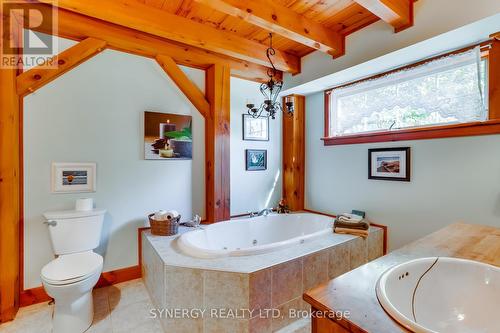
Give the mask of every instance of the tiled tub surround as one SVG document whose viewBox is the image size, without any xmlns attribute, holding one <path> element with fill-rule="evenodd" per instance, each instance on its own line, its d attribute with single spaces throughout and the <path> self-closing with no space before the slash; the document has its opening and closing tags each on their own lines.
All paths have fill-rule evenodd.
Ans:
<svg viewBox="0 0 500 333">
<path fill-rule="evenodd" d="M 288 317 L 289 309 L 308 310 L 310 306 L 302 300 L 303 292 L 381 256 L 383 251 L 383 229 L 371 227 L 369 237 L 365 239 L 349 235 L 330 234 L 310 242 L 294 246 L 275 252 L 252 256 L 209 259 L 192 258 L 181 253 L 176 244 L 178 236 L 153 236 L 148 230 L 142 234 L 142 264 L 144 282 L 151 295 L 154 306 L 158 309 L 207 309 L 202 318 L 174 318 L 173 312 L 161 320 L 163 328 L 167 333 L 184 332 L 227 333 L 248 332 L 264 333 L 269 332 L 307 332 L 309 322 L 308 320 Z M 234 310 L 238 318 L 219 318 L 210 316 L 210 309 Z M 273 319 L 271 309 L 277 309 L 282 316 Z M 252 315 L 240 309 L 253 309 Z M 193 229 L 181 228 L 182 233 Z M 224 313 L 217 312 L 222 317 Z"/>
<path fill-rule="evenodd" d="M 383 252 L 383 229 L 371 227 L 369 237 L 365 239 L 349 235 L 331 234 L 317 239 L 313 241 L 270 253 L 250 256 L 209 259 L 200 259 L 184 255 L 177 247 L 176 242 L 177 236 L 152 236 L 148 230 L 142 234 L 142 264 L 144 282 L 151 295 L 155 308 L 170 310 L 170 314 L 161 320 L 164 331 L 170 333 L 184 332 L 225 333 L 243 333 L 292 332 L 308 332 L 309 320 L 288 317 L 289 309 L 308 310 L 310 306 L 302 300 L 303 292 L 381 256 Z M 200 311 L 192 312 L 190 318 L 174 318 L 173 309 L 205 309 L 204 315 L 193 319 Z M 272 308 L 279 310 L 280 316 L 273 318 Z M 223 314 L 222 310 L 233 310 L 234 318 L 227 312 Z M 223 309 L 214 315 L 211 309 Z M 182 228 L 181 233 L 192 229 Z M 241 309 L 251 309 L 251 313 Z"/>
</svg>

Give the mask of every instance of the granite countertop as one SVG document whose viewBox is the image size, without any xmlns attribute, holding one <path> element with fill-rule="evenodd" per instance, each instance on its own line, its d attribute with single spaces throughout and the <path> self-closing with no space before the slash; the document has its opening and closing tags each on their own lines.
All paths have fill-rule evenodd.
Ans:
<svg viewBox="0 0 500 333">
<path fill-rule="evenodd" d="M 176 241 L 179 235 L 171 236 L 160 236 L 152 235 L 149 230 L 142 234 L 151 244 L 166 265 L 181 267 L 245 273 L 250 273 L 276 265 L 280 263 L 304 256 L 348 241 L 360 237 L 357 236 L 333 233 L 301 244 L 297 244 L 277 251 L 256 255 L 249 256 L 214 258 L 206 259 L 193 257 L 183 254 L 177 245 Z M 180 227 L 179 234 L 193 230 L 192 228 Z M 380 228 L 371 226 L 370 232 L 382 231 Z"/>
<path fill-rule="evenodd" d="M 375 291 L 376 284 L 381 274 L 394 265 L 418 258 L 438 256 L 454 257 L 474 260 L 500 267 L 500 228 L 488 226 L 464 224 L 460 223 L 451 225 L 427 236 L 385 256 L 364 265 L 305 293 L 303 299 L 317 309 L 323 311 L 349 311 L 350 315 L 348 319 L 344 318 L 336 322 L 352 332 L 391 333 L 409 332 L 392 319 L 383 309 L 378 302 Z"/>
</svg>

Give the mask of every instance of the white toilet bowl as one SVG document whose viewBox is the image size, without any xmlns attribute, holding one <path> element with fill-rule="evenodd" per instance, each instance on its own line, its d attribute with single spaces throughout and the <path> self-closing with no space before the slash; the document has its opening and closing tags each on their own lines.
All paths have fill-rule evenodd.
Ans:
<svg viewBox="0 0 500 333">
<path fill-rule="evenodd" d="M 81 333 L 88 329 L 92 323 L 93 317 L 93 305 L 92 290 L 99 278 L 103 265 L 103 258 L 98 254 L 91 251 L 62 255 L 60 256 L 43 267 L 41 274 L 42 283 L 48 295 L 54 298 L 55 306 L 53 320 L 53 333 Z"/>
</svg>

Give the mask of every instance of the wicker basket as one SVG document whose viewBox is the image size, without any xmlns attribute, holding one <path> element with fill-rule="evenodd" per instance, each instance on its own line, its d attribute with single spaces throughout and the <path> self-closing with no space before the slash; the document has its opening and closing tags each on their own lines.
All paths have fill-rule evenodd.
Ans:
<svg viewBox="0 0 500 333">
<path fill-rule="evenodd" d="M 154 213 L 148 215 L 149 220 L 151 228 L 151 233 L 155 235 L 168 236 L 175 235 L 177 234 L 181 216 L 179 214 L 177 217 L 170 220 L 165 220 L 159 221 L 154 218 Z"/>
</svg>

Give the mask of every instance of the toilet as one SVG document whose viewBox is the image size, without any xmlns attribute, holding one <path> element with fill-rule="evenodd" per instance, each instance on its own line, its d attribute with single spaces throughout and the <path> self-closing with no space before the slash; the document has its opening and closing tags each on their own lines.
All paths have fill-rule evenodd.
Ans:
<svg viewBox="0 0 500 333">
<path fill-rule="evenodd" d="M 99 278 L 103 267 L 103 257 L 92 251 L 99 246 L 105 210 L 92 209 L 90 210 L 79 210 L 48 212 L 44 214 L 48 228 L 54 252 L 57 257 L 42 268 L 41 275 L 42 284 L 48 295 L 54 299 L 55 305 L 53 320 L 53 333 L 81 333 L 88 329 L 92 323 L 93 317 L 93 305 L 92 290 Z"/>
</svg>

